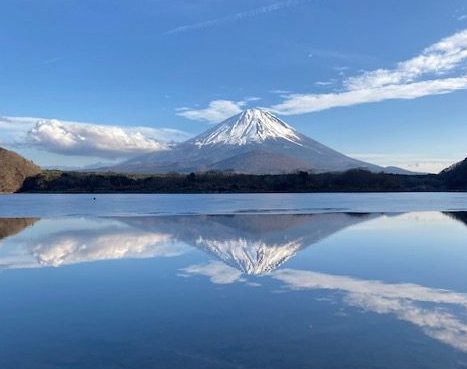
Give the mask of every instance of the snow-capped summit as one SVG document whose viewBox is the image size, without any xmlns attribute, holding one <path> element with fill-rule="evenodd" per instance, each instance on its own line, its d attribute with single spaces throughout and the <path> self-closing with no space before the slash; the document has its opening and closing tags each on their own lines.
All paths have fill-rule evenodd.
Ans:
<svg viewBox="0 0 467 369">
<path fill-rule="evenodd" d="M 257 108 L 248 110 L 229 118 L 203 133 L 191 139 L 181 143 L 175 144 L 168 150 L 151 153 L 135 158 L 111 168 L 115 171 L 138 173 L 158 173 L 177 172 L 181 173 L 200 172 L 213 170 L 255 174 L 269 174 L 288 173 L 301 170 L 318 173 L 327 172 L 339 172 L 358 168 L 378 172 L 399 173 L 403 171 L 396 168 L 385 168 L 365 162 L 351 158 L 302 134 L 269 112 Z"/>
<path fill-rule="evenodd" d="M 207 145 L 225 144 L 230 145 L 245 145 L 251 143 L 258 143 L 273 139 L 284 139 L 295 143 L 300 144 L 300 138 L 297 132 L 290 126 L 270 113 L 261 109 L 253 108 L 244 111 L 222 122 L 211 129 L 190 141 L 199 147 Z"/>
</svg>

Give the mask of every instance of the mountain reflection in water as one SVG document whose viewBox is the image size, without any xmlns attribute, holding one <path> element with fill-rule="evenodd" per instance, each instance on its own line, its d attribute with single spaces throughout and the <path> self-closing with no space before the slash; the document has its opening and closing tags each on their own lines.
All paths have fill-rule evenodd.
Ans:
<svg viewBox="0 0 467 369">
<path fill-rule="evenodd" d="M 29 236 L 28 240 L 18 240 L 13 251 L 19 254 L 24 263 L 24 256 L 28 254 L 32 257 L 25 266 L 55 266 L 111 259 L 134 258 L 167 257 L 180 255 L 188 251 L 189 246 L 198 248 L 246 274 L 260 275 L 274 270 L 301 250 L 349 226 L 378 217 L 378 214 L 354 214 L 336 213 L 330 214 L 296 215 L 209 215 L 112 218 L 82 218 L 62 220 L 58 219 L 45 219 L 39 222 L 42 228 L 55 230 Z M 7 227 L 16 230 L 29 222 L 24 219 L 9 220 L 0 219 L 0 226 Z M 12 263 L 12 267 L 21 267 L 21 263 Z"/>
<path fill-rule="evenodd" d="M 275 215 L 270 214 L 200 215 L 142 217 L 40 219 L 0 219 L 0 269 L 15 269 L 65 265 L 115 259 L 170 257 L 182 256 L 196 250 L 202 250 L 209 258 L 201 263 L 192 263 L 173 272 L 185 277 L 200 276 L 219 286 L 247 282 L 251 285 L 263 287 L 260 276 L 276 283 L 275 292 L 308 294 L 314 291 L 330 291 L 344 306 L 356 308 L 363 312 L 391 316 L 419 328 L 426 336 L 462 352 L 467 352 L 467 293 L 438 288 L 427 287 L 416 283 L 398 283 L 352 276 L 326 273 L 286 266 L 287 262 L 311 245 L 318 244 L 325 239 L 349 227 L 360 226 L 363 230 L 367 221 L 388 222 L 405 215 L 326 213 L 325 214 Z M 467 213 L 446 212 L 429 214 L 414 214 L 416 218 L 427 219 L 431 216 L 453 223 L 466 225 Z M 257 279 L 248 282 L 248 277 Z"/>
</svg>

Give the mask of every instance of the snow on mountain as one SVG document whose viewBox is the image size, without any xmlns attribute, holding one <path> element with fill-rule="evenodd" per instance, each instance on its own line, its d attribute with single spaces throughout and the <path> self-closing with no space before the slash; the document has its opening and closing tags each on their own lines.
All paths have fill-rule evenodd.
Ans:
<svg viewBox="0 0 467 369">
<path fill-rule="evenodd" d="M 269 139 L 284 139 L 300 145 L 300 138 L 296 131 L 290 126 L 268 112 L 258 109 L 249 109 L 228 119 L 211 129 L 190 141 L 199 147 L 207 145 L 223 144 L 230 145 L 243 145 L 263 142 Z"/>
<path fill-rule="evenodd" d="M 295 172 L 300 170 L 318 173 L 346 171 L 350 169 L 364 169 L 375 172 L 400 173 L 410 173 L 398 168 L 384 168 L 376 165 L 351 158 L 316 141 L 300 133 L 289 125 L 270 113 L 259 109 L 249 109 L 224 121 L 203 133 L 187 141 L 173 145 L 170 150 L 156 152 L 143 155 L 129 160 L 110 169 L 114 171 L 138 173 L 158 173 L 177 172 L 181 173 L 198 172 L 213 170 L 253 174 L 275 174 Z"/>
</svg>

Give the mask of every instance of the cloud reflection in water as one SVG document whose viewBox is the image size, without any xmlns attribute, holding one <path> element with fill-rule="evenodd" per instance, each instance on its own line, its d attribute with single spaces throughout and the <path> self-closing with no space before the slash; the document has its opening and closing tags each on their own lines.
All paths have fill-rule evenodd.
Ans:
<svg viewBox="0 0 467 369">
<path fill-rule="evenodd" d="M 433 338 L 460 350 L 467 352 L 467 325 L 465 321 L 467 310 L 467 294 L 457 293 L 452 291 L 430 288 L 410 283 L 393 284 L 370 280 L 362 280 L 346 276 L 332 275 L 302 270 L 285 269 L 274 272 L 272 277 L 284 283 L 286 287 L 292 290 L 316 290 L 321 289 L 338 291 L 344 293 L 344 302 L 351 306 L 358 307 L 368 311 L 380 314 L 394 314 L 400 319 L 411 323 L 421 328 L 428 335 Z M 460 315 L 459 308 L 463 308 Z"/>
</svg>

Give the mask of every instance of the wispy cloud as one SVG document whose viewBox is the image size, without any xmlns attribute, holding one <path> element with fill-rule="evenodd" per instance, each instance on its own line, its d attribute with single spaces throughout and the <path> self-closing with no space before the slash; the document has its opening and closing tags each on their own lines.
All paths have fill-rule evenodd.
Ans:
<svg viewBox="0 0 467 369">
<path fill-rule="evenodd" d="M 206 121 L 210 123 L 217 123 L 233 115 L 237 114 L 241 112 L 243 107 L 246 105 L 247 101 L 217 100 L 212 100 L 208 105 L 208 107 L 200 109 L 193 109 L 185 107 L 177 109 L 177 115 L 193 120 L 202 121 Z"/>
<path fill-rule="evenodd" d="M 158 129 L 150 127 L 132 127 L 63 121 L 52 119 L 46 119 L 23 117 L 0 117 L 0 130 L 2 130 L 2 137 L 7 137 L 8 142 L 2 142 L 10 145 L 35 147 L 45 151 L 67 155 L 88 156 L 106 158 L 123 158 L 147 152 L 168 149 L 170 141 L 176 141 L 188 138 L 188 134 L 178 130 L 165 128 Z"/>
<path fill-rule="evenodd" d="M 278 114 L 289 115 L 308 113 L 339 107 L 349 106 L 366 103 L 377 102 L 394 99 L 413 99 L 426 96 L 445 94 L 460 90 L 467 89 L 467 76 L 459 77 L 423 81 L 405 84 L 390 85 L 374 88 L 364 88 L 342 92 L 322 94 L 297 94 L 289 95 L 282 103 L 271 106 L 270 110 Z"/>
<path fill-rule="evenodd" d="M 320 111 L 333 108 L 398 99 L 407 100 L 428 96 L 445 94 L 467 89 L 467 29 L 445 38 L 423 50 L 421 54 L 407 60 L 397 63 L 393 69 L 380 69 L 369 71 L 346 78 L 344 72 L 348 67 L 335 67 L 343 79 L 339 90 L 326 93 L 306 93 L 296 94 L 283 90 L 273 90 L 268 92 L 281 96 L 283 100 L 279 103 L 266 108 L 275 113 L 286 115 L 301 114 Z M 180 108 L 177 114 L 190 119 L 215 123 L 220 121 L 240 112 L 245 105 L 247 101 L 219 100 L 212 100 L 206 108 L 200 109 Z M 317 87 L 330 86 L 338 83 L 337 78 L 329 81 L 319 81 L 315 83 Z"/>
<path fill-rule="evenodd" d="M 271 110 L 277 113 L 287 115 L 314 112 L 337 107 L 349 106 L 358 104 L 376 102 L 393 99 L 413 99 L 425 96 L 444 94 L 467 88 L 467 78 L 465 61 L 467 60 L 467 29 L 443 39 L 427 48 L 419 55 L 399 63 L 392 69 L 379 69 L 344 79 L 342 83 L 343 90 L 335 92 L 320 94 L 313 93 L 307 94 L 288 94 L 281 103 L 272 106 Z"/>
<path fill-rule="evenodd" d="M 289 0 L 278 2 L 268 5 L 237 13 L 205 21 L 179 26 L 165 32 L 164 35 L 170 35 L 197 30 L 204 29 L 238 21 L 246 18 L 250 18 L 293 7 L 307 2 L 311 0 Z"/>
<path fill-rule="evenodd" d="M 454 69 L 467 59 L 467 29 L 443 39 L 427 48 L 419 55 L 408 60 L 398 63 L 394 69 L 380 69 L 370 72 L 366 72 L 359 76 L 349 78 L 344 84 L 350 89 L 374 88 L 402 83 L 413 82 L 418 78 L 428 74 L 442 75 Z"/>
</svg>

